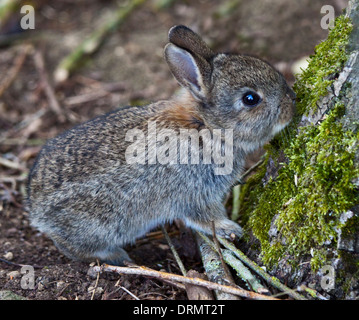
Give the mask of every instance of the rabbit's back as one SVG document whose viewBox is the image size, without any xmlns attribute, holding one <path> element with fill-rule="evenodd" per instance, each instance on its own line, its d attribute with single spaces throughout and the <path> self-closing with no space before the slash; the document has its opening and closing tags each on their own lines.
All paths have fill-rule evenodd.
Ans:
<svg viewBox="0 0 359 320">
<path fill-rule="evenodd" d="M 157 104 L 155 107 L 151 108 L 147 106 L 131 107 L 124 107 L 112 112 L 98 117 L 85 123 L 79 125 L 48 141 L 40 152 L 29 175 L 28 194 L 30 202 L 30 206 L 37 201 L 38 197 L 51 193 L 66 185 L 78 183 L 83 183 L 94 177 L 111 171 L 113 168 L 125 163 L 125 136 L 127 131 L 135 126 L 139 127 L 146 122 L 146 118 L 151 117 L 157 110 L 161 108 L 161 104 Z"/>
</svg>

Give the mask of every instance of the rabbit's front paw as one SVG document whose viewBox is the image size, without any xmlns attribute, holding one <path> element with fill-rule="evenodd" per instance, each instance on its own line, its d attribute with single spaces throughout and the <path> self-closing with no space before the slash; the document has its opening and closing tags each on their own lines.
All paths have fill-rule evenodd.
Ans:
<svg viewBox="0 0 359 320">
<path fill-rule="evenodd" d="M 233 237 L 236 236 L 240 239 L 243 235 L 243 229 L 235 222 L 231 220 L 227 219 L 222 219 L 224 220 L 215 221 L 215 229 L 216 233 L 218 236 L 233 240 Z"/>
</svg>

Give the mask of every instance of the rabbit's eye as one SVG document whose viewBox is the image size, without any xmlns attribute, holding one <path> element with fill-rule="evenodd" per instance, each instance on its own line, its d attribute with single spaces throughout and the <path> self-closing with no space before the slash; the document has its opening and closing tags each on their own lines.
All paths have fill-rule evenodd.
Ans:
<svg viewBox="0 0 359 320">
<path fill-rule="evenodd" d="M 255 106 L 261 101 L 261 97 L 256 93 L 252 91 L 248 91 L 243 95 L 242 100 L 244 104 L 251 107 Z"/>
</svg>

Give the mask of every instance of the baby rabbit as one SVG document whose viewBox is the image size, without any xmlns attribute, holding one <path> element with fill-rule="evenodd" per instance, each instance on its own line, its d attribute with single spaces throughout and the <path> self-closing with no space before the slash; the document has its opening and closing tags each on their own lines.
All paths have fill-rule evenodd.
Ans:
<svg viewBox="0 0 359 320">
<path fill-rule="evenodd" d="M 107 263 L 119 265 L 130 259 L 122 247 L 134 241 L 156 226 L 179 219 L 194 229 L 210 234 L 212 221 L 219 236 L 228 237 L 232 234 L 241 237 L 242 231 L 238 224 L 228 219 L 222 201 L 243 171 L 246 155 L 264 144 L 289 123 L 294 113 L 294 94 L 281 74 L 264 61 L 245 55 L 214 53 L 195 32 L 184 26 L 175 26 L 169 30 L 169 41 L 164 50 L 164 56 L 172 73 L 182 87 L 184 92 L 171 100 L 156 102 L 146 106 L 124 107 L 77 126 L 48 141 L 40 152 L 30 173 L 28 185 L 28 206 L 31 224 L 49 236 L 63 253 L 72 259 L 92 261 L 96 258 Z M 230 168 L 224 168 L 225 163 L 208 159 L 208 145 L 219 151 L 218 158 L 225 156 L 230 159 Z M 181 151 L 192 149 L 186 163 L 179 152 L 179 144 Z M 156 152 L 167 147 L 161 159 Z M 195 139 L 196 132 L 201 139 Z M 222 132 L 229 133 L 223 138 Z M 162 160 L 170 157 L 167 163 Z"/>
</svg>

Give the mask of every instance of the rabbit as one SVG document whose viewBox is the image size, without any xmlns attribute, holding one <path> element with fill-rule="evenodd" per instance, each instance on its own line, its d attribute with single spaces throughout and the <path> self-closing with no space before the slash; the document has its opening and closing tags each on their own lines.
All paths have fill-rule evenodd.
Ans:
<svg viewBox="0 0 359 320">
<path fill-rule="evenodd" d="M 169 41 L 164 50 L 164 57 L 173 75 L 183 89 L 171 99 L 140 106 L 126 106 L 79 125 L 47 141 L 37 156 L 28 178 L 28 208 L 31 225 L 51 238 L 58 249 L 71 259 L 86 261 L 99 260 L 108 264 L 121 265 L 132 260 L 123 248 L 156 227 L 179 219 L 192 229 L 211 234 L 213 224 L 218 236 L 229 238 L 242 237 L 242 227 L 227 217 L 225 208 L 222 202 L 244 170 L 246 156 L 266 143 L 290 122 L 295 111 L 295 95 L 286 82 L 283 76 L 268 63 L 253 56 L 224 53 L 214 53 L 199 35 L 186 26 L 178 25 L 169 30 Z M 205 132 L 210 133 L 197 144 L 183 134 L 167 145 L 175 147 L 182 143 L 193 149 L 190 157 L 200 156 L 198 163 L 180 163 L 179 156 L 172 157 L 170 163 L 159 163 L 151 152 L 165 144 L 167 131 L 171 133 L 186 132 L 196 133 Z M 231 150 L 233 157 L 230 170 L 224 170 L 224 163 L 204 162 L 202 158 L 207 142 L 223 153 Z M 228 140 L 221 137 L 214 139 L 214 130 L 229 131 Z M 159 132 L 161 140 L 156 136 L 150 124 Z M 138 150 L 130 155 L 137 145 Z"/>
</svg>

